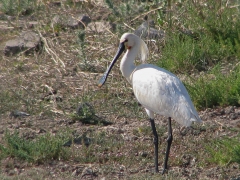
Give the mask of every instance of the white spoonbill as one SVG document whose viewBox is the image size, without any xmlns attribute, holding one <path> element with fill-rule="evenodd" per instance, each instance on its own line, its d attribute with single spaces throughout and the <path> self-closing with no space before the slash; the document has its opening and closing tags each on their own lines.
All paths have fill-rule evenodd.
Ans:
<svg viewBox="0 0 240 180">
<path fill-rule="evenodd" d="M 135 66 L 134 61 L 137 55 L 140 55 L 140 60 L 144 63 L 147 58 L 148 54 L 148 50 L 147 46 L 142 39 L 135 35 L 130 33 L 126 33 L 122 35 L 120 40 L 120 44 L 117 52 L 113 60 L 101 79 L 100 78 L 98 86 L 101 87 L 105 83 L 106 79 L 114 64 L 125 49 L 127 50 L 122 59 L 120 65 L 120 69 L 122 74 L 133 87 L 134 94 L 136 98 L 139 102 L 145 109 L 150 119 L 151 126 L 153 133 L 154 137 L 155 153 L 155 171 L 158 172 L 158 136 L 156 130 L 154 119 L 154 113 L 156 113 L 168 117 L 168 130 L 167 147 L 166 151 L 164 164 L 162 173 L 166 172 L 170 149 L 172 141 L 172 135 L 171 118 L 172 118 L 182 125 L 185 126 L 190 126 L 192 121 L 202 122 L 194 106 L 186 89 L 183 84 L 179 79 L 179 78 L 170 72 L 164 69 L 151 64 L 142 64 L 138 66 Z"/>
</svg>

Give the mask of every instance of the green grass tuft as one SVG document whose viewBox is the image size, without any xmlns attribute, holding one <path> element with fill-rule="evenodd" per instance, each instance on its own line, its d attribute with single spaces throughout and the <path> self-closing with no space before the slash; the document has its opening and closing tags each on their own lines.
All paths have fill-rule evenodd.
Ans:
<svg viewBox="0 0 240 180">
<path fill-rule="evenodd" d="M 204 108 L 218 106 L 223 106 L 232 105 L 239 106 L 240 104 L 240 71 L 239 67 L 227 75 L 221 73 L 221 69 L 220 66 L 216 66 L 213 70 L 203 76 L 202 76 L 197 79 L 193 79 L 194 82 L 188 83 L 186 83 L 189 93 L 190 93 L 195 104 L 198 108 Z"/>
<path fill-rule="evenodd" d="M 212 142 L 206 146 L 206 148 L 209 153 L 211 157 L 208 160 L 209 162 L 219 164 L 217 165 L 223 166 L 228 165 L 231 163 L 235 162 L 239 164 L 240 164 L 240 145 L 239 138 L 228 138 L 226 137 L 222 139 L 213 140 L 213 142 Z"/>
<path fill-rule="evenodd" d="M 39 136 L 35 139 L 34 140 L 26 139 L 20 136 L 18 132 L 16 131 L 12 134 L 11 135 L 9 131 L 6 131 L 4 139 L 4 143 L 0 145 L 0 150 L 3 158 L 5 154 L 7 156 L 8 156 L 29 162 L 34 163 L 40 164 L 50 160 L 54 160 L 67 159 L 69 154 L 68 153 L 67 149 L 63 147 L 64 142 L 67 140 L 68 135 L 65 133 L 59 133 L 54 136 L 55 135 L 51 135 L 48 133 L 44 135 L 40 136 Z"/>
<path fill-rule="evenodd" d="M 0 5 L 1 3 L 0 9 L 5 13 L 9 15 L 20 15 L 24 14 L 25 15 L 30 14 L 37 5 L 37 1 L 35 0 L 17 0 L 19 1 L 13 0 L 0 0 Z"/>
</svg>

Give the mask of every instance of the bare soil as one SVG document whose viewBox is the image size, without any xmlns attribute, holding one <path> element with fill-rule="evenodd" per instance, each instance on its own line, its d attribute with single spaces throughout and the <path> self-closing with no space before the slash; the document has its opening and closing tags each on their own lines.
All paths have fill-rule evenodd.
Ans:
<svg viewBox="0 0 240 180">
<path fill-rule="evenodd" d="M 22 54 L 10 57 L 0 56 L 0 87 L 2 92 L 9 92 L 13 97 L 13 103 L 5 102 L 1 103 L 0 138 L 0 143 L 6 130 L 19 131 L 22 136 L 28 139 L 33 139 L 37 136 L 49 132 L 53 134 L 65 128 L 69 128 L 78 134 L 82 134 L 90 129 L 96 132 L 104 132 L 116 135 L 123 138 L 126 149 L 120 152 L 113 152 L 113 157 L 120 153 L 126 156 L 133 156 L 129 149 L 138 144 L 146 144 L 149 148 L 147 154 L 151 160 L 145 165 L 140 161 L 132 166 L 128 166 L 124 163 L 118 162 L 109 164 L 98 162 L 84 164 L 70 159 L 68 161 L 58 160 L 47 162 L 43 164 L 30 164 L 11 157 L 2 160 L 0 167 L 1 178 L 6 179 L 103 179 L 212 179 L 240 179 L 240 169 L 239 164 L 232 163 L 224 167 L 214 164 L 207 164 L 199 165 L 199 161 L 193 154 L 206 154 L 202 142 L 221 137 L 234 137 L 239 134 L 240 126 L 240 107 L 219 107 L 203 110 L 199 112 L 204 123 L 200 125 L 193 124 L 193 128 L 181 128 L 177 123 L 173 122 L 173 142 L 170 156 L 168 173 L 164 175 L 152 173 L 153 167 L 153 147 L 151 134 L 146 136 L 142 135 L 136 136 L 134 133 L 137 129 L 150 126 L 149 122 L 144 118 L 137 118 L 134 114 L 125 116 L 109 108 L 115 104 L 108 97 L 121 98 L 127 115 L 131 112 L 131 103 L 135 101 L 130 88 L 119 72 L 118 68 L 114 69 L 108 81 L 108 85 L 102 89 L 97 88 L 96 83 L 114 54 L 118 41 L 118 37 L 110 32 L 103 34 L 86 34 L 86 49 L 88 60 L 88 66 L 94 67 L 94 71 L 85 70 L 78 65 L 83 61 L 79 55 L 79 46 L 76 42 L 76 30 L 67 29 L 56 34 L 51 30 L 44 29 L 50 22 L 50 18 L 61 11 L 56 7 L 49 9 L 50 16 L 42 15 L 43 19 L 39 19 L 40 15 L 23 17 L 10 21 L 17 26 L 11 26 L 6 19 L 0 20 L 0 46 L 2 55 L 5 42 L 18 35 L 22 30 L 28 28 L 23 25 L 31 19 L 36 20 L 40 25 L 36 29 L 48 43 L 49 48 L 27 55 Z M 75 112 L 78 104 L 87 96 L 92 97 L 96 94 L 103 94 L 107 91 L 111 94 L 105 99 L 101 97 L 89 102 L 94 106 L 96 115 L 113 124 L 107 125 L 89 125 L 72 119 L 70 114 Z M 159 167 L 162 167 L 167 133 L 167 122 L 165 117 L 156 116 L 156 125 L 165 130 L 160 139 L 161 146 L 159 157 Z M 9 115 L 15 110 L 20 110 L 30 113 L 30 117 L 16 118 Z M 105 7 L 100 8 L 95 7 L 96 14 L 90 16 L 93 21 L 106 19 L 96 12 L 105 12 Z M 74 145 L 75 151 L 81 151 L 82 145 Z M 144 152 L 139 152 L 135 156 L 144 156 Z M 70 14 L 80 13 L 76 11 L 66 12 Z M 140 106 L 140 113 L 146 113 Z M 56 94 L 50 94 L 56 89 Z M 201 155 L 202 159 L 209 158 Z M 20 24 L 21 28 L 16 28 Z"/>
</svg>

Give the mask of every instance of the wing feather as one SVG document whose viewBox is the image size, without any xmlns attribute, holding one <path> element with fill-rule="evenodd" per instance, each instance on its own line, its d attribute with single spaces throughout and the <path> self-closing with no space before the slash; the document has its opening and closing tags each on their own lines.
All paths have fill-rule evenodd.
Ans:
<svg viewBox="0 0 240 180">
<path fill-rule="evenodd" d="M 198 115 L 197 111 L 196 111 L 188 93 L 185 87 L 179 79 L 173 74 L 166 70 L 150 64 L 142 64 L 136 68 L 132 76 L 132 80 L 133 90 L 136 97 L 139 102 L 147 109 L 159 114 L 167 117 L 171 117 L 182 125 L 186 126 L 190 126 L 192 121 L 196 121 L 201 122 L 201 120 Z"/>
</svg>

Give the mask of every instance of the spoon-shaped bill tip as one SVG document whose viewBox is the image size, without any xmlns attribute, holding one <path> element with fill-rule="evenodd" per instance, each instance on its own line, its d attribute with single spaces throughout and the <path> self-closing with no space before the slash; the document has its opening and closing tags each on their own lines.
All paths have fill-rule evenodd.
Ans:
<svg viewBox="0 0 240 180">
<path fill-rule="evenodd" d="M 108 73 L 108 72 L 107 70 L 98 82 L 98 87 L 102 87 L 106 81 Z"/>
<path fill-rule="evenodd" d="M 98 87 L 100 88 L 104 85 L 102 83 L 98 83 Z"/>
</svg>

